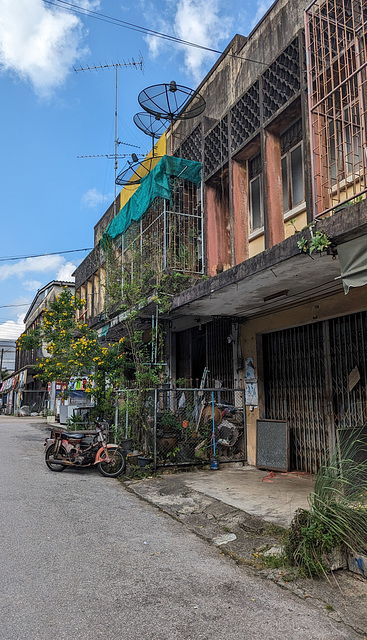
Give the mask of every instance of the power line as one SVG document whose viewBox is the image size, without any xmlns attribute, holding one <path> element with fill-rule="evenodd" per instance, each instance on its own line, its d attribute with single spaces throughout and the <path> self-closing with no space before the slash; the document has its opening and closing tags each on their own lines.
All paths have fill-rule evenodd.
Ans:
<svg viewBox="0 0 367 640">
<path fill-rule="evenodd" d="M 24 259 L 40 257 L 57 255 L 61 255 L 79 252 L 84 252 L 93 250 L 93 246 L 92 248 L 87 248 L 72 250 L 54 252 L 39 254 L 24 255 L 18 256 L 4 257 L 0 257 L 0 262 L 12 261 Z"/>
<path fill-rule="evenodd" d="M 60 4 L 66 10 L 76 14 L 93 18 L 124 28 L 179 44 L 184 46 L 188 46 L 221 55 L 225 52 L 216 49 L 181 39 L 175 36 L 167 34 L 144 27 L 98 12 L 85 8 L 63 0 L 44 0 L 44 3 L 59 7 L 60 9 Z M 267 64 L 261 61 L 245 57 L 236 54 L 228 53 L 229 56 L 265 66 L 267 66 Z"/>
</svg>

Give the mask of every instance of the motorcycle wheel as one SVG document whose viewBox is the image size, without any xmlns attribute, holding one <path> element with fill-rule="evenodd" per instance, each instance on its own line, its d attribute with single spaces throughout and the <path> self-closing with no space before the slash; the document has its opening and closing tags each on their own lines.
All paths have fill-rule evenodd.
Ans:
<svg viewBox="0 0 367 640">
<path fill-rule="evenodd" d="M 46 464 L 50 470 L 55 472 L 59 472 L 63 471 L 66 467 L 65 465 L 59 464 L 49 462 L 49 458 L 53 458 L 54 457 L 55 445 L 51 445 L 47 450 L 45 454 L 45 460 Z M 66 457 L 66 452 L 64 448 L 65 447 L 60 446 L 59 453 L 57 454 L 63 456 L 61 457 Z"/>
<path fill-rule="evenodd" d="M 98 469 L 101 474 L 106 477 L 116 477 L 123 473 L 125 469 L 126 465 L 126 461 L 124 455 L 120 449 L 116 448 L 117 449 L 109 449 L 109 456 L 111 460 L 109 463 L 103 460 L 97 464 Z M 102 457 L 106 456 L 103 452 Z"/>
</svg>

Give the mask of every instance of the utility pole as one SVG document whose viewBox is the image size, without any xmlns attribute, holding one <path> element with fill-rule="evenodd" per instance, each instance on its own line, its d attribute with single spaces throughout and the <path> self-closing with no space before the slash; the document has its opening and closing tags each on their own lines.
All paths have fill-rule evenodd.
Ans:
<svg viewBox="0 0 367 640">
<path fill-rule="evenodd" d="M 116 216 L 116 202 L 117 192 L 116 183 L 118 164 L 118 156 L 117 152 L 119 144 L 124 144 L 119 141 L 117 129 L 118 119 L 118 69 L 121 67 L 131 67 L 143 70 L 143 59 L 141 55 L 139 62 L 131 61 L 132 62 L 97 65 L 74 69 L 76 72 L 83 71 L 89 71 L 113 68 L 115 69 L 115 130 L 114 153 L 114 216 Z"/>
</svg>

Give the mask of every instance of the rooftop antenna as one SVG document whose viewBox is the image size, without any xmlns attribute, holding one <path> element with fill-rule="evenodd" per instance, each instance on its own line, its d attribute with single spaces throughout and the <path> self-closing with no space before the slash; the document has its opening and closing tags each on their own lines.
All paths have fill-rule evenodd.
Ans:
<svg viewBox="0 0 367 640">
<path fill-rule="evenodd" d="M 121 67 L 131 67 L 142 70 L 143 68 L 143 59 L 140 55 L 140 59 L 137 63 L 133 58 L 131 62 L 97 65 L 73 69 L 77 72 L 82 71 L 89 71 L 113 68 L 115 69 L 115 129 L 114 152 L 114 156 L 110 156 L 107 154 L 103 154 L 107 157 L 113 157 L 115 162 L 114 163 L 114 217 L 116 214 L 116 195 L 117 197 L 116 181 L 118 165 L 118 157 L 124 157 L 124 155 L 119 156 L 117 152 L 119 144 L 128 144 L 120 141 L 118 138 L 117 127 L 118 105 L 118 69 Z M 78 156 L 81 157 L 101 157 L 101 155 L 91 156 Z M 133 144 L 128 146 L 134 146 Z"/>
</svg>

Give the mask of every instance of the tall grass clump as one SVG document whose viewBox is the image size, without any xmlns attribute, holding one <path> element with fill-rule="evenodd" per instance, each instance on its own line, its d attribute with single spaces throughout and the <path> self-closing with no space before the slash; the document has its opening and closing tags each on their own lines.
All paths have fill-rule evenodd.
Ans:
<svg viewBox="0 0 367 640">
<path fill-rule="evenodd" d="M 297 511 L 289 531 L 285 551 L 289 559 L 300 568 L 303 573 L 310 577 L 324 574 L 330 570 L 328 554 L 337 547 L 348 548 L 354 552 L 367 553 L 367 441 L 360 431 L 353 430 L 342 440 L 340 439 L 332 459 L 321 467 L 317 474 L 313 493 L 309 496 L 309 509 Z"/>
</svg>

